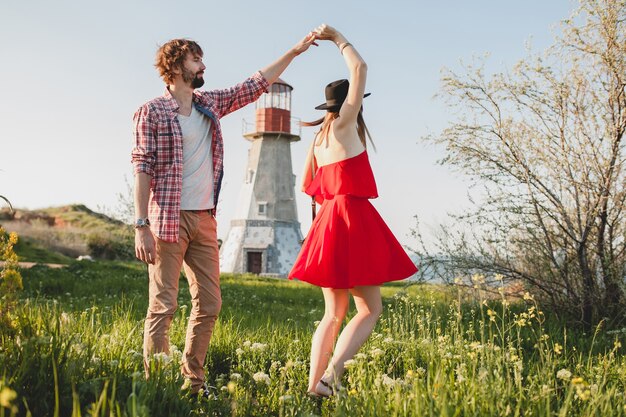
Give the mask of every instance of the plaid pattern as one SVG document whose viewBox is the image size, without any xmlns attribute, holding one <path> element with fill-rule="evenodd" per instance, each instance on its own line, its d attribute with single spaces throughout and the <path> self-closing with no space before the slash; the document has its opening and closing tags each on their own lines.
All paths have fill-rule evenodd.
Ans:
<svg viewBox="0 0 626 417">
<path fill-rule="evenodd" d="M 177 118 L 178 104 L 166 88 L 165 94 L 148 102 L 139 108 L 133 117 L 135 146 L 132 151 L 131 159 L 135 174 L 142 172 L 152 176 L 148 212 L 152 231 L 158 238 L 167 242 L 177 242 L 179 237 L 180 202 L 182 187 L 183 157 L 183 141 L 181 128 Z M 193 102 L 196 109 L 212 119 L 212 149 L 214 184 L 214 203 L 216 208 L 223 175 L 223 139 L 219 119 L 224 116 L 254 101 L 264 92 L 268 91 L 269 84 L 259 71 L 251 77 L 233 87 L 224 90 L 202 91 L 194 91 Z"/>
</svg>

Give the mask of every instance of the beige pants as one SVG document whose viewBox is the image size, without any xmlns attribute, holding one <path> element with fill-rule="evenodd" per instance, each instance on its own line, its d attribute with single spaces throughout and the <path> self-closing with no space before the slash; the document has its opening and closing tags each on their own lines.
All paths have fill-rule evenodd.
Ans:
<svg viewBox="0 0 626 417">
<path fill-rule="evenodd" d="M 215 322 L 221 308 L 221 293 L 219 283 L 219 251 L 217 242 L 216 223 L 215 217 L 207 211 L 180 211 L 180 237 L 178 243 L 171 243 L 156 239 L 156 257 L 155 264 L 149 266 L 149 304 L 144 331 L 144 361 L 146 377 L 149 377 L 149 362 L 154 353 L 163 352 L 169 355 L 169 330 L 173 316 L 177 307 L 178 284 L 182 265 L 189 284 L 192 305 L 187 330 L 181 370 L 182 374 L 191 381 L 191 389 L 193 393 L 199 390 L 204 380 L 204 363 Z"/>
</svg>

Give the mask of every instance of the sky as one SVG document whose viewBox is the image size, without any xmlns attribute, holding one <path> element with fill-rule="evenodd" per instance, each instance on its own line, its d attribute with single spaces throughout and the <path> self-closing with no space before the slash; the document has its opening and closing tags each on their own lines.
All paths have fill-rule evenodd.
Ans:
<svg viewBox="0 0 626 417">
<path fill-rule="evenodd" d="M 119 202 L 118 193 L 127 193 L 127 183 L 133 181 L 130 151 L 133 145 L 132 115 L 143 103 L 163 93 L 164 85 L 153 65 L 157 47 L 172 38 L 185 37 L 197 41 L 205 51 L 205 89 L 230 87 L 272 62 L 322 22 L 340 30 L 368 63 L 367 91 L 373 94 L 364 101 L 364 115 L 377 149 L 368 151 L 381 197 L 372 201 L 401 243 L 411 247 L 415 244 L 410 232 L 418 215 L 428 238 L 440 223 L 447 223 L 447 214 L 468 209 L 469 180 L 438 162 L 444 155 L 444 149 L 424 142 L 423 137 L 439 132 L 456 118 L 440 97 L 442 68 L 461 71 L 461 61 L 488 53 L 487 70 L 504 71 L 525 56 L 528 42 L 536 52 L 552 44 L 560 20 L 566 18 L 577 4 L 569 0 L 475 0 L 433 1 L 417 0 L 359 1 L 321 0 L 310 2 L 291 0 L 257 2 L 240 0 L 172 2 L 158 1 L 17 0 L 0 2 L 0 80 L 0 194 L 10 199 L 15 207 L 31 209 L 79 203 L 94 209 L 114 211 Z M 329 82 L 350 75 L 338 50 L 331 42 L 323 42 L 297 58 L 280 77 L 293 86 L 292 116 L 311 121 L 323 115 L 313 108 L 324 101 L 324 86 Z M 249 142 L 242 137 L 242 120 L 254 120 L 254 105 L 250 105 L 221 119 L 225 144 L 225 174 L 218 210 L 218 237 L 226 238 L 243 179 Z M 305 156 L 315 130 L 303 127 L 301 141 L 292 144 L 292 159 L 298 185 Z M 304 236 L 311 224 L 309 198 L 297 190 L 298 212 Z"/>
</svg>

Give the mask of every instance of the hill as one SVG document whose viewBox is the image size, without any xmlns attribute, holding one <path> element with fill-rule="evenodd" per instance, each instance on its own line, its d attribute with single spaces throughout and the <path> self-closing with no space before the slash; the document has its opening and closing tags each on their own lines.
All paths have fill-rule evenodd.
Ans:
<svg viewBox="0 0 626 417">
<path fill-rule="evenodd" d="M 68 263 L 73 259 L 82 255 L 89 255 L 101 259 L 121 260 L 133 258 L 132 241 L 132 230 L 129 226 L 118 220 L 101 213 L 96 212 L 81 204 L 52 207 L 35 210 L 16 209 L 13 213 L 8 209 L 0 210 L 0 223 L 7 231 L 18 233 L 20 240 L 15 250 L 21 261 L 45 263 Z"/>
</svg>

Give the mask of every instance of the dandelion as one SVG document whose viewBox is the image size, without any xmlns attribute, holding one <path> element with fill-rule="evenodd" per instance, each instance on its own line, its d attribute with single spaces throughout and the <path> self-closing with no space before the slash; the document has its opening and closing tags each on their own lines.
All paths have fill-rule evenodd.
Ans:
<svg viewBox="0 0 626 417">
<path fill-rule="evenodd" d="M 590 398 L 591 394 L 590 390 L 589 389 L 585 389 L 577 388 L 575 397 L 582 401 L 586 401 Z"/>
<path fill-rule="evenodd" d="M 572 379 L 571 382 L 574 385 L 578 385 L 583 384 L 585 383 L 583 378 L 581 377 L 576 377 Z"/>
<path fill-rule="evenodd" d="M 556 377 L 559 379 L 566 380 L 570 380 L 572 374 L 569 370 L 565 369 L 561 369 L 557 372 Z"/>
<path fill-rule="evenodd" d="M 11 403 L 17 398 L 17 393 L 13 390 L 7 387 L 3 387 L 1 391 L 0 392 L 0 407 L 9 408 L 11 407 Z"/>
<path fill-rule="evenodd" d="M 232 394 L 233 393 L 235 392 L 236 387 L 236 383 L 232 381 L 230 381 L 227 385 L 228 392 Z"/>
<path fill-rule="evenodd" d="M 253 375 L 253 379 L 258 383 L 260 383 L 262 382 L 269 386 L 270 382 L 270 376 L 263 372 L 258 372 Z"/>
<path fill-rule="evenodd" d="M 352 396 L 357 395 L 357 390 L 354 388 L 353 388 L 347 393 Z M 626 409 L 626 406 L 625 407 Z"/>
<path fill-rule="evenodd" d="M 559 343 L 555 343 L 554 346 L 554 352 L 558 355 L 560 355 L 562 353 L 563 347 Z"/>
</svg>

